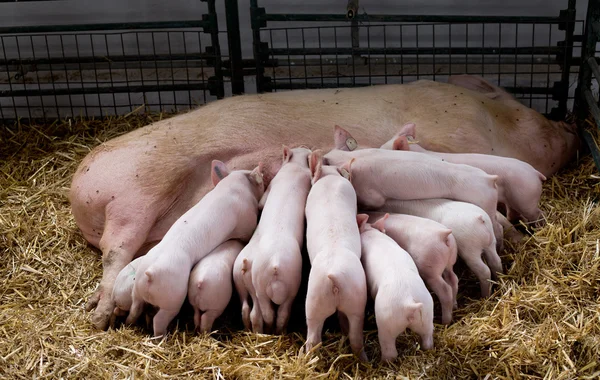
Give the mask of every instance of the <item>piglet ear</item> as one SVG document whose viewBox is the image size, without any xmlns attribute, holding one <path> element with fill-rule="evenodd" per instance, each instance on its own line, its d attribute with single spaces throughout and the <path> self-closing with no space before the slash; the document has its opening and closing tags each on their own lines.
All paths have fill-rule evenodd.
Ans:
<svg viewBox="0 0 600 380">
<path fill-rule="evenodd" d="M 389 213 L 386 213 L 384 216 L 379 219 L 374 223 L 372 223 L 372 226 L 380 231 L 380 232 L 385 233 L 386 233 L 385 228 L 385 222 L 389 217 Z"/>
<path fill-rule="evenodd" d="M 334 141 L 335 149 L 346 151 L 353 151 L 358 147 L 357 142 L 348 131 L 337 125 L 335 125 L 334 130 Z"/>
<path fill-rule="evenodd" d="M 250 180 L 256 185 L 260 187 L 264 190 L 263 168 L 263 163 L 259 162 L 258 166 L 254 169 L 253 169 L 249 175 Z"/>
<path fill-rule="evenodd" d="M 313 185 L 322 175 L 323 154 L 322 150 L 318 149 L 310 153 L 308 157 L 309 169 L 310 167 L 312 181 Z"/>
<path fill-rule="evenodd" d="M 284 145 L 283 146 L 283 164 L 288 163 L 292 156 L 292 152 L 291 150 L 288 146 Z"/>
<path fill-rule="evenodd" d="M 398 133 L 398 135 L 410 136 L 414 138 L 416 138 L 416 124 L 414 123 L 407 123 L 402 127 Z"/>
<path fill-rule="evenodd" d="M 213 185 L 214 186 L 215 186 L 223 179 L 227 176 L 229 175 L 229 171 L 226 166 L 222 161 L 217 160 L 213 160 L 211 164 L 211 177 Z"/>
<path fill-rule="evenodd" d="M 410 150 L 409 145 L 409 143 L 407 137 L 403 135 L 401 135 L 396 138 L 393 142 L 392 148 L 393 150 L 408 151 Z"/>
<path fill-rule="evenodd" d="M 408 305 L 406 308 L 406 316 L 409 323 L 413 322 L 419 315 L 422 309 L 423 305 L 422 303 L 413 303 L 415 304 Z"/>
<path fill-rule="evenodd" d="M 357 214 L 356 218 L 360 233 L 364 232 L 369 216 L 366 214 Z"/>
<path fill-rule="evenodd" d="M 442 239 L 449 248 L 451 245 L 451 240 L 450 235 L 452 234 L 452 230 L 451 229 L 441 230 L 441 235 Z"/>
<path fill-rule="evenodd" d="M 352 165 L 356 159 L 352 157 L 352 159 L 340 167 L 338 168 L 338 172 L 345 178 L 349 180 L 351 183 L 352 179 Z"/>
</svg>

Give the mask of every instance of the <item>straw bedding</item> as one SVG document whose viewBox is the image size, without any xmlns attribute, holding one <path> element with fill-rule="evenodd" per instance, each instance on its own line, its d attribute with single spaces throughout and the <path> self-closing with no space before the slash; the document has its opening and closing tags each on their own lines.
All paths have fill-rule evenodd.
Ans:
<svg viewBox="0 0 600 380">
<path fill-rule="evenodd" d="M 86 244 L 71 215 L 67 194 L 72 175 L 81 159 L 96 145 L 118 135 L 147 124 L 160 115 L 128 117 L 101 121 L 60 122 L 44 126 L 9 126 L 0 130 L 0 282 L 0 378 L 58 377 L 109 378 L 142 377 L 271 378 L 275 377 L 346 378 L 398 377 L 423 378 L 598 378 L 600 374 L 600 210 L 597 206 L 600 182 L 591 158 L 583 158 L 546 182 L 541 207 L 548 217 L 548 224 L 516 245 L 508 244 L 503 256 L 506 272 L 494 287 L 493 295 L 487 300 L 479 299 L 478 283 L 462 265 L 456 268 L 460 279 L 459 304 L 454 323 L 447 327 L 436 324 L 434 351 L 419 350 L 417 336 L 409 333 L 398 338 L 399 359 L 394 364 L 380 365 L 377 337 L 372 311 L 365 326 L 366 350 L 372 363 L 358 363 L 334 323 L 330 324 L 320 351 L 306 357 L 297 356 L 305 335 L 301 308 L 297 308 L 288 334 L 284 336 L 259 335 L 242 332 L 235 301 L 215 328 L 219 331 L 205 336 L 194 333 L 190 310 L 185 310 L 167 341 L 152 339 L 143 326 L 97 331 L 92 328 L 83 306 L 102 276 L 100 253 Z"/>
</svg>

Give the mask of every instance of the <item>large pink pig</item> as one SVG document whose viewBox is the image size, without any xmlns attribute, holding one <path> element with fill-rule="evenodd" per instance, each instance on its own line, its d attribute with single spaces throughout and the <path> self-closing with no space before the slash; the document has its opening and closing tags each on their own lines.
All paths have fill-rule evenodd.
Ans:
<svg viewBox="0 0 600 380">
<path fill-rule="evenodd" d="M 443 199 L 430 199 L 426 200 L 416 200 L 406 201 L 394 200 L 386 202 L 380 211 L 412 215 L 431 219 L 451 229 L 456 241 L 459 255 L 479 280 L 482 296 L 486 297 L 490 296 L 492 274 L 502 273 L 502 265 L 501 260 L 496 251 L 496 244 L 490 219 L 482 209 L 470 203 L 460 202 Z M 482 261 L 482 253 L 485 258 L 486 262 Z"/>
<path fill-rule="evenodd" d="M 527 222 L 541 222 L 542 213 L 538 206 L 542 191 L 542 182 L 547 178 L 529 164 L 525 162 L 512 158 L 482 154 L 468 153 L 464 154 L 456 153 L 443 153 L 428 151 L 415 142 L 409 142 L 416 137 L 415 123 L 409 123 L 400 129 L 396 136 L 381 147 L 385 149 L 407 150 L 431 154 L 448 162 L 473 166 L 482 169 L 487 173 L 498 176 L 497 186 L 498 190 L 498 202 L 506 206 L 507 218 L 512 222 L 517 221 L 521 215 Z"/>
<path fill-rule="evenodd" d="M 398 355 L 396 347 L 396 338 L 408 328 L 421 336 L 421 346 L 425 349 L 433 349 L 433 300 L 421 277 L 412 257 L 391 238 L 385 234 L 385 219 L 381 219 L 372 225 L 367 223 L 368 215 L 364 214 L 358 214 L 357 219 L 360 228 L 362 251 L 362 261 L 366 275 L 369 293 L 375 301 L 375 315 L 382 355 L 381 360 L 388 361 L 396 359 Z"/>
<path fill-rule="evenodd" d="M 335 124 L 354 126 L 354 136 L 366 147 L 379 147 L 405 123 L 414 122 L 419 126 L 419 140 L 425 149 L 446 152 L 485 153 L 517 158 L 529 163 L 547 176 L 555 172 L 575 155 L 579 140 L 571 127 L 562 122 L 549 121 L 537 112 L 520 104 L 503 91 L 476 77 L 469 81 L 460 76 L 457 81 L 460 86 L 423 80 L 401 85 L 381 85 L 358 88 L 303 90 L 265 94 L 236 96 L 210 103 L 195 110 L 162 120 L 101 144 L 88 154 L 74 174 L 69 197 L 76 222 L 86 240 L 102 250 L 103 274 L 100 285 L 87 304 L 87 310 L 97 309 L 92 316 L 92 323 L 99 328 L 105 328 L 114 306 L 110 296 L 116 276 L 136 255 L 147 251 L 147 246 L 161 240 L 171 225 L 210 190 L 210 162 L 216 159 L 223 161 L 232 169 L 252 169 L 261 161 L 265 161 L 265 186 L 281 166 L 281 144 L 295 147 L 302 144 L 311 148 L 329 149 L 331 129 Z"/>
<path fill-rule="evenodd" d="M 215 188 L 193 207 L 181 216 L 173 225 L 162 240 L 143 257 L 138 268 L 132 295 L 133 303 L 126 323 L 133 323 L 140 316 L 144 304 L 148 303 L 160 309 L 154 317 L 153 324 L 154 336 L 165 335 L 168 324 L 178 313 L 186 297 L 188 290 L 188 279 L 193 266 L 222 243 L 230 239 L 249 240 L 256 226 L 258 217 L 258 202 L 264 192 L 261 164 L 252 171 L 234 171 L 230 173 L 225 165 L 219 161 L 212 161 L 212 178 Z"/>
<path fill-rule="evenodd" d="M 291 149 L 284 145 L 282 167 L 271 182 L 263 197 L 264 203 L 258 226 L 249 243 L 244 249 L 237 260 L 243 263 L 236 266 L 236 270 L 244 271 L 244 287 L 250 279 L 252 286 L 245 289 L 246 299 L 242 301 L 244 323 L 247 327 L 247 295 L 251 295 L 254 303 L 253 309 L 259 307 L 266 328 L 270 330 L 275 320 L 275 313 L 272 303 L 278 305 L 275 333 L 280 334 L 287 325 L 293 302 L 299 290 L 302 273 L 302 259 L 301 250 L 304 239 L 304 212 L 307 198 L 311 185 L 311 175 L 308 165 L 308 157 L 311 151 L 305 148 Z"/>
<path fill-rule="evenodd" d="M 493 224 L 494 232 L 499 244 L 501 244 L 503 235 L 501 225 L 496 222 L 497 195 L 496 184 L 497 176 L 487 174 L 483 170 L 467 165 L 448 163 L 437 157 L 416 152 L 368 148 L 351 151 L 335 149 L 326 154 L 324 159 L 328 164 L 343 167 L 350 173 L 350 180 L 356 191 L 359 204 L 366 209 L 374 209 L 381 208 L 387 200 L 414 200 L 438 198 L 444 198 L 473 203 L 486 211 Z M 340 142 L 336 141 L 336 147 Z"/>
<path fill-rule="evenodd" d="M 411 215 L 376 213 L 369 213 L 369 222 L 378 229 L 382 230 L 405 250 L 409 253 L 417 267 L 420 275 L 427 285 L 432 289 L 439 299 L 442 307 L 442 323 L 449 324 L 452 319 L 452 311 L 455 304 L 458 290 L 458 279 L 453 270 L 457 257 L 457 245 L 451 229 L 433 220 Z M 385 229 L 379 227 L 385 224 Z"/>
<path fill-rule="evenodd" d="M 188 299 L 194 310 L 194 320 L 196 329 L 200 329 L 201 332 L 210 332 L 215 319 L 221 315 L 228 305 L 232 295 L 232 272 L 234 261 L 244 246 L 238 240 L 228 240 L 216 248 L 196 264 L 190 273 L 188 285 Z"/>
<path fill-rule="evenodd" d="M 306 234 L 307 248 L 311 263 L 306 301 L 307 339 L 305 346 L 306 353 L 320 343 L 323 326 L 326 319 L 337 311 L 343 331 L 348 334 L 350 344 L 353 352 L 363 360 L 367 360 L 363 347 L 363 329 L 365 310 L 367 299 L 367 288 L 365 274 L 360 261 L 361 253 L 361 242 L 358 226 L 356 222 L 357 204 L 355 191 L 349 181 L 342 177 L 337 168 L 323 165 L 318 151 L 311 154 L 310 163 L 313 185 L 307 199 L 306 208 L 307 229 Z"/>
</svg>

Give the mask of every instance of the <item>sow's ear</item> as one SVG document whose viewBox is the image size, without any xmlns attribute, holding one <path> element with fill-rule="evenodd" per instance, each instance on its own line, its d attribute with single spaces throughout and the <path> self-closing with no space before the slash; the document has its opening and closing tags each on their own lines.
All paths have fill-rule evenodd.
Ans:
<svg viewBox="0 0 600 380">
<path fill-rule="evenodd" d="M 448 83 L 465 88 L 483 94 L 490 99 L 501 100 L 515 100 L 515 98 L 504 90 L 490 83 L 481 77 L 474 75 L 462 74 L 448 77 Z"/>
<path fill-rule="evenodd" d="M 213 185 L 214 186 L 215 186 L 223 179 L 228 175 L 229 175 L 229 171 L 224 163 L 218 160 L 213 160 L 211 164 L 211 177 Z"/>
<path fill-rule="evenodd" d="M 354 151 L 357 147 L 357 142 L 348 131 L 337 125 L 335 125 L 334 130 L 334 143 L 335 149 L 346 151 Z"/>
<path fill-rule="evenodd" d="M 323 154 L 322 150 L 318 149 L 310 153 L 308 157 L 308 161 L 309 167 L 311 174 L 311 181 L 313 185 L 322 175 Z"/>
</svg>

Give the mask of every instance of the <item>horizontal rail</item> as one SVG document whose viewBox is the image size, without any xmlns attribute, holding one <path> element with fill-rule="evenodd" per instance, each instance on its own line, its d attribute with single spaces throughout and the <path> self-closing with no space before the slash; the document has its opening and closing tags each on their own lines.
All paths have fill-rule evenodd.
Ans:
<svg viewBox="0 0 600 380">
<path fill-rule="evenodd" d="M 442 47 L 430 48 L 349 48 L 269 48 L 268 53 L 275 56 L 286 55 L 349 55 L 356 54 L 387 55 L 391 54 L 406 55 L 415 54 L 464 55 L 468 54 L 485 55 L 533 55 L 537 54 L 541 55 L 556 54 L 565 50 L 561 47 L 528 47 L 506 48 L 483 48 L 479 47 L 467 48 L 446 48 Z"/>
<path fill-rule="evenodd" d="M 388 15 L 356 14 L 353 19 L 362 22 L 433 22 L 456 23 L 516 23 L 539 24 L 554 24 L 558 23 L 569 22 L 569 18 L 553 17 L 532 17 L 510 16 L 457 16 L 415 15 Z M 348 22 L 346 14 L 303 14 L 271 13 L 257 16 L 260 21 L 272 21 L 276 22 L 297 21 L 312 22 L 310 21 Z"/>
<path fill-rule="evenodd" d="M 204 91 L 209 90 L 209 83 L 198 83 L 196 84 L 155 85 L 131 86 L 90 87 L 62 88 L 63 89 L 10 90 L 0 91 L 0 98 L 5 97 L 45 96 L 64 95 L 99 94 L 126 93 L 160 92 L 173 91 L 195 91 L 193 90 Z"/>
<path fill-rule="evenodd" d="M 298 89 L 313 89 L 326 88 L 349 87 L 358 87 L 369 86 L 369 83 L 343 83 L 331 82 L 317 83 L 295 82 L 289 82 L 289 78 L 277 78 L 277 82 L 271 82 L 266 84 L 266 88 L 275 89 L 291 90 Z M 546 87 L 504 87 L 508 92 L 515 93 L 542 95 L 552 94 L 554 89 Z M 336 79 L 335 77 L 327 78 L 328 79 Z M 294 79 L 297 80 L 305 80 L 303 79 Z"/>
<path fill-rule="evenodd" d="M 202 20 L 188 20 L 184 21 L 147 22 L 106 23 L 90 24 L 54 25 L 19 26 L 9 27 L 0 27 L 0 34 L 30 34 L 43 33 L 66 32 L 72 32 L 116 30 L 165 29 L 196 28 L 203 28 L 210 26 L 210 22 Z"/>
<path fill-rule="evenodd" d="M 158 61 L 168 61 L 208 59 L 214 59 L 216 58 L 215 54 L 209 53 L 192 53 L 190 54 L 178 54 L 156 55 L 122 56 L 102 56 L 72 57 L 56 58 L 16 59 L 0 60 L 0 66 L 9 65 L 41 65 L 48 64 L 52 65 L 65 64 L 80 64 L 99 63 L 122 62 Z"/>
</svg>

